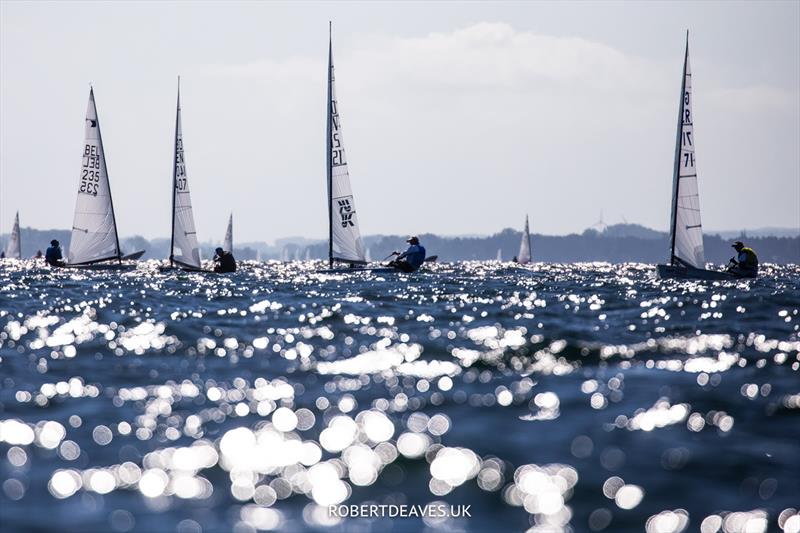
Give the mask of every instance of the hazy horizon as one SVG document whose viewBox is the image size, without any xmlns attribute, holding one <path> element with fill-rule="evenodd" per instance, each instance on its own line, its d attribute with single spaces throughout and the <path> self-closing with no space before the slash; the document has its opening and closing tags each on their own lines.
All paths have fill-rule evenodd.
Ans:
<svg viewBox="0 0 800 533">
<path fill-rule="evenodd" d="M 169 235 L 176 79 L 181 74 L 184 144 L 199 241 L 221 241 L 229 212 L 234 211 L 234 241 L 270 241 L 295 235 L 324 240 L 327 234 L 324 144 L 327 44 L 327 20 L 333 20 L 333 45 L 343 134 L 362 235 L 429 233 L 444 235 L 493 234 L 505 227 L 520 228 L 528 212 L 532 232 L 550 235 L 579 233 L 603 217 L 608 225 L 628 220 L 663 232 L 668 228 L 677 107 L 686 27 L 690 30 L 695 125 L 702 219 L 708 234 L 726 228 L 800 227 L 800 3 L 719 3 L 341 3 L 0 3 L 0 233 L 7 233 L 18 209 L 22 226 L 42 229 L 71 227 L 89 83 L 94 85 L 120 236 L 159 238 Z"/>
</svg>

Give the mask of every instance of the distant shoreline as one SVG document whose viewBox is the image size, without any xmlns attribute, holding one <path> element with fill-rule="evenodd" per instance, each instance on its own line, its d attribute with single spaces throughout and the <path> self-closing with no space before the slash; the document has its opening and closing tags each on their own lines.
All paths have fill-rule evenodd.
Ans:
<svg viewBox="0 0 800 533">
<path fill-rule="evenodd" d="M 616 224 L 599 230 L 587 229 L 583 233 L 560 236 L 532 234 L 533 261 L 560 262 L 606 261 L 614 263 L 627 262 L 657 263 L 666 261 L 668 253 L 668 234 L 635 224 Z M 507 228 L 495 234 L 483 236 L 442 236 L 423 233 L 420 237 L 429 254 L 437 254 L 442 261 L 477 260 L 496 260 L 499 249 L 502 260 L 510 260 L 518 253 L 521 235 L 519 230 Z M 787 234 L 794 231 L 794 235 L 749 236 L 740 232 L 709 232 L 704 238 L 706 260 L 713 263 L 725 263 L 733 254 L 729 242 L 738 238 L 751 245 L 757 252 L 761 262 L 800 264 L 800 231 L 786 228 L 764 228 Z M 258 242 L 234 243 L 234 253 L 238 259 L 306 259 L 327 259 L 327 242 L 298 237 L 293 239 L 278 239 L 277 244 Z M 71 239 L 69 230 L 43 230 L 21 228 L 22 257 L 31 257 L 40 249 L 43 253 L 51 239 L 58 239 L 65 248 Z M 169 254 L 169 238 L 146 239 L 138 236 L 120 238 L 122 252 L 145 249 L 145 258 L 166 258 Z M 372 260 L 381 260 L 393 251 L 403 247 L 406 235 L 372 235 L 364 237 L 364 244 Z M 201 257 L 209 259 L 217 242 L 203 242 L 201 246 Z M 4 249 L 9 235 L 3 233 L 0 237 L 0 249 Z"/>
</svg>

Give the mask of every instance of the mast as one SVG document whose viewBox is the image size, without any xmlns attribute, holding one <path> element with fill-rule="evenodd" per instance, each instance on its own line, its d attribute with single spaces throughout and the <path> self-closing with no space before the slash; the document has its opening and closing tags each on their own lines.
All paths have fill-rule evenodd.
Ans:
<svg viewBox="0 0 800 533">
<path fill-rule="evenodd" d="M 98 138 L 103 156 L 103 162 L 106 168 L 106 179 L 108 188 L 109 200 L 110 205 L 115 238 L 118 263 L 121 263 L 121 259 L 122 255 L 119 241 L 113 202 L 113 196 L 110 187 L 110 179 L 108 175 L 107 161 L 105 155 L 104 144 L 103 144 L 99 117 L 97 112 L 97 108 L 93 92 L 93 88 L 90 84 L 90 94 L 93 106 L 95 110 L 95 114 L 97 121 Z"/>
<path fill-rule="evenodd" d="M 174 266 L 174 245 L 175 223 L 175 202 L 177 191 L 176 173 L 177 171 L 177 157 L 178 125 L 180 110 L 180 76 L 178 76 L 178 86 L 176 110 L 174 149 L 173 166 L 172 195 L 171 240 L 169 258 L 170 262 L 170 266 Z"/>
<path fill-rule="evenodd" d="M 685 54 L 681 82 L 681 87 L 679 111 L 677 125 L 676 141 L 673 176 L 673 198 L 671 216 L 670 233 L 671 237 L 670 252 L 670 264 L 675 265 L 675 244 L 678 202 L 680 175 L 680 155 L 682 138 L 685 97 L 686 69 L 688 58 L 688 30 L 687 28 L 686 39 Z"/>
<path fill-rule="evenodd" d="M 328 220 L 329 224 L 329 268 L 333 268 L 333 232 L 332 189 L 332 141 L 331 137 L 332 133 L 332 71 L 333 67 L 332 58 L 332 24 L 329 20 L 329 53 L 328 74 L 327 97 L 326 139 L 326 145 L 325 149 L 326 157 L 327 185 Z"/>
</svg>

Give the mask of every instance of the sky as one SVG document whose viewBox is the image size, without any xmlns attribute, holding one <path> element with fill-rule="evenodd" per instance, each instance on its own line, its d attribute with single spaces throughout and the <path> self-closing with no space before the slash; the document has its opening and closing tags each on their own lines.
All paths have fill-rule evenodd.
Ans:
<svg viewBox="0 0 800 533">
<path fill-rule="evenodd" d="M 371 2 L 270 3 L 258 2 L 0 2 L 0 232 L 8 232 L 18 208 L 22 227 L 71 228 L 79 177 L 86 105 L 90 83 L 94 86 L 120 236 L 169 237 L 176 86 L 180 74 L 184 149 L 199 240 L 221 241 L 229 212 L 234 214 L 236 241 L 268 241 L 289 236 L 327 237 L 325 145 L 328 20 L 332 21 L 338 105 L 355 201 L 362 234 L 491 234 L 505 227 L 521 228 L 527 212 L 533 233 L 555 234 L 579 232 L 603 218 L 606 223 L 634 222 L 665 231 L 668 226 L 681 70 L 687 28 L 693 76 L 694 119 L 702 219 L 707 230 L 800 226 L 800 2 Z"/>
</svg>

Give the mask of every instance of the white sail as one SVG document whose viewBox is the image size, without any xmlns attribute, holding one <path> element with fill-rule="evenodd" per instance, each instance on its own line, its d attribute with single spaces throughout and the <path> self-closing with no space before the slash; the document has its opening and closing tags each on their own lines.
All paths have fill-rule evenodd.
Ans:
<svg viewBox="0 0 800 533">
<path fill-rule="evenodd" d="M 15 218 L 9 242 L 7 244 L 4 257 L 12 259 L 21 259 L 20 231 L 19 228 L 19 212 L 17 212 Z"/>
<path fill-rule="evenodd" d="M 520 248 L 517 260 L 519 264 L 528 264 L 531 260 L 531 248 L 529 228 L 529 222 L 527 214 L 526 216 L 525 225 L 521 240 Z"/>
<path fill-rule="evenodd" d="M 672 256 L 671 263 L 679 260 L 699 269 L 705 268 L 703 236 L 700 213 L 699 194 L 695 155 L 695 140 L 693 130 L 692 101 L 692 78 L 688 50 L 688 37 L 687 35 L 682 91 L 679 109 L 673 180 L 672 222 L 671 229 Z"/>
<path fill-rule="evenodd" d="M 180 86 L 178 92 L 175 133 L 173 177 L 173 195 L 172 240 L 170 260 L 181 265 L 197 268 L 201 268 L 201 263 L 198 243 L 192 208 L 189 184 L 187 175 L 182 137 L 182 129 L 180 99 Z"/>
<path fill-rule="evenodd" d="M 68 262 L 72 264 L 80 264 L 96 262 L 120 257 L 118 237 L 98 116 L 92 88 L 90 92 L 85 121 L 85 140 L 82 158 L 81 172 L 69 247 Z"/>
<path fill-rule="evenodd" d="M 329 44 L 328 93 L 328 122 L 326 143 L 328 179 L 330 237 L 330 261 L 337 260 L 351 262 L 366 262 L 358 221 L 343 143 L 341 126 L 337 102 L 332 54 L 332 43 Z"/>
<path fill-rule="evenodd" d="M 224 239 L 223 245 L 223 249 L 228 252 L 233 252 L 233 227 L 232 214 L 231 212 L 229 219 Z"/>
<path fill-rule="evenodd" d="M 498 248 L 496 257 L 496 261 L 500 262 L 503 260 L 502 257 L 502 252 L 501 248 Z"/>
<path fill-rule="evenodd" d="M 371 249 L 369 248 L 367 248 L 365 254 L 365 259 L 368 263 L 372 262 Z"/>
<path fill-rule="evenodd" d="M 309 247 L 306 247 L 305 252 L 305 261 L 307 261 L 311 260 L 310 249 Z"/>
</svg>

